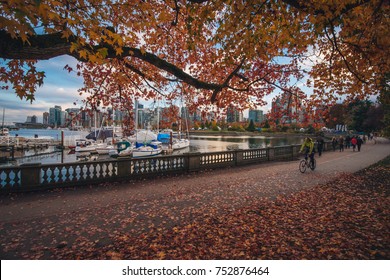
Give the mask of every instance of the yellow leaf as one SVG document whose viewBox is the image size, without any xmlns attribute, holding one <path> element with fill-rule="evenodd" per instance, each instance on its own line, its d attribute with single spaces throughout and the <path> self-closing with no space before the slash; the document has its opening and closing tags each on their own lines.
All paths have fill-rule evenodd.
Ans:
<svg viewBox="0 0 390 280">
<path fill-rule="evenodd" d="M 85 50 L 80 50 L 79 53 L 80 57 L 86 59 L 87 59 L 87 51 Z"/>
<path fill-rule="evenodd" d="M 116 48 L 115 49 L 117 57 L 118 56 L 122 55 L 123 51 L 124 50 L 120 47 Z"/>
<path fill-rule="evenodd" d="M 78 44 L 73 42 L 71 43 L 70 52 L 75 52 L 73 51 L 77 50 L 78 46 Z"/>
<path fill-rule="evenodd" d="M 90 54 L 89 57 L 89 61 L 93 63 L 97 63 L 96 62 L 98 59 L 96 55 L 94 55 Z"/>
</svg>

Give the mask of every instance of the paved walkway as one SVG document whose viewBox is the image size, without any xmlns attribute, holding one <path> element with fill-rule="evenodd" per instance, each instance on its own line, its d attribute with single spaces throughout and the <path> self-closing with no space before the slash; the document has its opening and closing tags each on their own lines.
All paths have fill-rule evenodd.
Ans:
<svg viewBox="0 0 390 280">
<path fill-rule="evenodd" d="M 325 151 L 320 158 L 316 153 L 317 167 L 315 171 L 308 170 L 303 174 L 298 171 L 298 161 L 265 163 L 241 167 L 205 171 L 197 173 L 146 180 L 117 183 L 109 183 L 91 187 L 25 194 L 20 194 L 0 197 L 0 233 L 2 237 L 0 256 L 7 258 L 23 258 L 23 251 L 34 244 L 56 247 L 61 240 L 66 240 L 66 245 L 75 244 L 79 235 L 89 239 L 97 238 L 101 242 L 110 242 L 110 235 L 124 233 L 140 234 L 159 227 L 172 227 L 209 214 L 226 212 L 250 203 L 260 198 L 270 198 L 291 193 L 331 181 L 343 174 L 352 173 L 367 167 L 390 155 L 390 144 L 388 140 L 379 139 L 376 144 L 369 142 L 363 145 L 361 152 L 353 152 L 351 148 L 342 152 Z M 9 242 L 17 243 L 14 254 L 9 252 Z"/>
</svg>

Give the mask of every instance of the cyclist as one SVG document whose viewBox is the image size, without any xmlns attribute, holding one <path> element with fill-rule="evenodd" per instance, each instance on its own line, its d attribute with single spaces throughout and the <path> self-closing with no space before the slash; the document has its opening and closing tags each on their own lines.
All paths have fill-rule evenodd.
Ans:
<svg viewBox="0 0 390 280">
<path fill-rule="evenodd" d="M 309 156 L 312 164 L 314 161 L 314 144 L 313 140 L 309 137 L 306 137 L 304 142 L 301 147 L 299 152 L 301 153 L 304 152 L 305 156 L 305 160 L 307 160 L 309 154 Z"/>
</svg>

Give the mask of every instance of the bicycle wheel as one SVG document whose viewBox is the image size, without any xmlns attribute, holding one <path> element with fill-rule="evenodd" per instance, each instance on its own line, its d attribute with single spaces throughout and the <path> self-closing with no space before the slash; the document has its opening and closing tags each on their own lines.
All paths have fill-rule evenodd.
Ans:
<svg viewBox="0 0 390 280">
<path fill-rule="evenodd" d="M 311 160 L 310 163 L 310 168 L 313 172 L 315 170 L 316 166 L 316 161 L 314 157 L 312 162 Z"/>
<path fill-rule="evenodd" d="M 306 170 L 307 165 L 306 164 L 306 160 L 302 159 L 299 164 L 299 169 L 301 173 L 304 173 Z"/>
</svg>

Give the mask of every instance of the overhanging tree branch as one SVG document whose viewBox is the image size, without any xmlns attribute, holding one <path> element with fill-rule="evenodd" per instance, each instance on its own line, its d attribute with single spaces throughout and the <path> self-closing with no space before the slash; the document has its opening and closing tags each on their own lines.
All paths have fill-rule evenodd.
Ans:
<svg viewBox="0 0 390 280">
<path fill-rule="evenodd" d="M 234 70 L 235 71 L 231 72 L 222 85 L 220 85 L 215 89 L 211 97 L 211 101 L 213 104 L 216 100 L 216 98 L 217 94 L 224 88 L 229 86 L 228 85 L 230 81 L 238 72 L 242 66 L 245 60 L 245 58 L 243 58 L 240 63 Z"/>
<path fill-rule="evenodd" d="M 77 37 L 72 36 L 67 39 L 63 37 L 61 33 L 57 33 L 41 35 L 36 35 L 28 37 L 29 44 L 25 43 L 20 39 L 12 38 L 5 30 L 0 30 L 0 57 L 6 59 L 31 59 L 44 60 L 64 55 L 70 55 L 80 61 L 86 61 L 86 59 L 80 56 L 77 51 L 70 52 L 71 44 L 77 42 Z M 225 86 L 217 84 L 204 82 L 192 76 L 173 64 L 168 62 L 153 54 L 137 48 L 129 47 L 122 47 L 123 52 L 121 55 L 117 55 L 116 51 L 110 46 L 103 46 L 108 49 L 106 58 L 115 58 L 122 59 L 126 57 L 130 57 L 137 58 L 171 74 L 186 83 L 198 89 L 215 90 L 220 90 Z M 100 45 L 92 46 L 90 44 L 89 49 L 96 51 L 101 47 Z"/>
<path fill-rule="evenodd" d="M 328 39 L 331 43 L 334 48 L 339 54 L 341 56 L 342 60 L 350 73 L 354 75 L 360 82 L 367 84 L 368 82 L 361 78 L 358 74 L 352 67 L 343 53 L 338 46 L 337 39 L 332 23 L 330 23 L 331 29 L 332 39 L 329 35 L 328 32 L 325 32 L 326 35 Z"/>
</svg>

